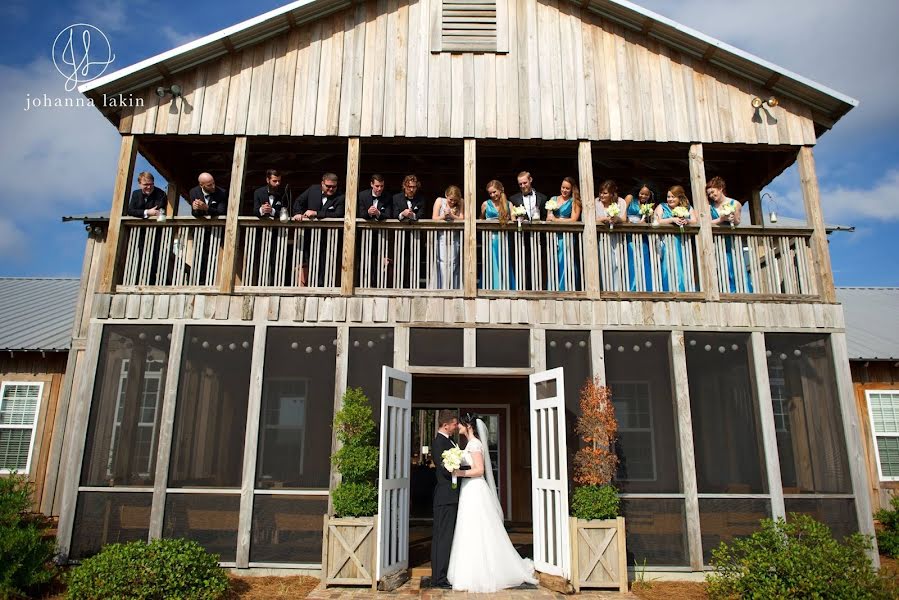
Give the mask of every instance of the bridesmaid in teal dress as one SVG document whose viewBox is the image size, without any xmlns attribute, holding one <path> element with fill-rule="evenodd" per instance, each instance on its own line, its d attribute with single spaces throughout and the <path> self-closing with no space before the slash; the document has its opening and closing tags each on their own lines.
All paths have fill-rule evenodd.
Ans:
<svg viewBox="0 0 899 600">
<path fill-rule="evenodd" d="M 726 184 L 723 178 L 716 176 L 709 181 L 706 187 L 706 192 L 708 196 L 710 205 L 710 214 L 712 218 L 712 224 L 720 227 L 739 226 L 741 219 L 741 204 L 735 200 L 725 197 Z M 726 236 L 725 241 L 725 250 L 729 293 L 737 293 L 737 288 L 734 240 L 733 236 Z M 746 293 L 753 293 L 751 274 L 747 267 L 743 274 Z M 719 209 L 727 204 L 733 209 L 728 215 L 720 214 Z"/>
<path fill-rule="evenodd" d="M 685 241 L 681 235 L 671 236 L 660 244 L 660 251 L 662 290 L 683 292 L 688 291 L 686 281 L 687 266 L 686 255 L 684 249 Z M 690 203 L 682 186 L 673 186 L 668 191 L 665 202 L 656 207 L 655 214 L 655 221 L 661 225 L 670 225 L 680 227 L 687 225 L 695 225 L 698 221 L 696 214 Z M 673 210 L 678 207 L 688 208 L 689 216 L 685 218 L 675 216 Z M 673 260 L 675 273 L 670 272 L 669 264 Z M 669 257 L 669 253 L 673 253 L 673 257 Z"/>
<path fill-rule="evenodd" d="M 581 200 L 579 190 L 573 178 L 565 176 L 560 187 L 560 195 L 552 197 L 549 201 L 555 201 L 558 207 L 554 210 L 547 211 L 547 221 L 556 223 L 569 222 L 578 222 L 581 214 Z M 566 242 L 560 234 L 557 244 L 558 286 L 558 291 L 566 291 L 566 270 L 573 266 L 573 272 L 575 284 L 572 288 L 579 289 L 580 273 L 577 257 L 574 261 L 574 265 L 569 266 L 566 257 Z M 579 254 L 577 245 L 571 249 L 576 258 Z"/>
<path fill-rule="evenodd" d="M 484 264 L 482 280 L 480 284 L 482 288 L 487 286 L 486 276 L 489 268 L 490 276 L 490 289 L 503 289 L 516 290 L 514 272 L 508 263 L 511 255 L 507 246 L 506 261 L 502 260 L 503 255 L 502 251 L 503 237 L 499 232 L 492 232 L 489 237 L 490 239 L 489 264 Z M 481 204 L 481 218 L 488 220 L 498 221 L 503 225 L 510 223 L 510 205 L 506 196 L 502 183 L 497 180 L 492 180 L 487 185 L 488 200 Z M 508 287 L 503 284 L 508 276 Z"/>
<path fill-rule="evenodd" d="M 642 242 L 638 241 L 634 235 L 627 235 L 627 262 L 629 286 L 630 291 L 653 291 L 652 270 L 650 255 L 650 238 L 647 234 L 642 236 Z M 626 215 L 626 222 L 634 224 L 647 224 L 647 215 L 641 214 L 640 210 L 642 205 L 653 205 L 655 201 L 654 194 L 647 185 L 642 185 L 635 195 L 628 195 L 625 199 L 627 203 Z M 638 290 L 637 281 L 638 265 L 637 250 L 637 244 L 642 245 L 643 267 L 645 289 Z"/>
</svg>

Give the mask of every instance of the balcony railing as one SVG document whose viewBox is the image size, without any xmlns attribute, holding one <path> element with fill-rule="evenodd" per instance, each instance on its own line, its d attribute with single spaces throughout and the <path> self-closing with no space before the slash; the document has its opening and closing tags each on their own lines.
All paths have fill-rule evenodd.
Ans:
<svg viewBox="0 0 899 600">
<path fill-rule="evenodd" d="M 355 294 L 388 294 L 408 289 L 417 293 L 455 296 L 467 289 L 481 296 L 548 292 L 558 296 L 621 298 L 703 298 L 699 227 L 652 227 L 640 224 L 598 225 L 596 229 L 597 255 L 585 258 L 586 243 L 583 223 L 526 223 L 521 226 L 477 220 L 474 232 L 466 232 L 465 223 L 425 220 L 414 223 L 357 221 L 351 265 L 344 265 L 344 220 L 289 222 L 265 221 L 252 217 L 240 217 L 237 222 L 233 290 L 245 293 L 336 293 L 349 283 Z M 232 271 L 221 264 L 225 256 L 226 220 L 177 217 L 164 222 L 127 218 L 122 219 L 122 243 L 116 267 L 117 290 L 124 292 L 229 289 L 221 274 Z M 817 298 L 819 293 L 813 261 L 810 230 L 743 226 L 733 229 L 718 226 L 712 230 L 711 273 L 723 298 L 739 299 Z M 467 255 L 466 239 L 473 244 L 473 255 Z M 591 292 L 587 285 L 599 286 Z"/>
<path fill-rule="evenodd" d="M 584 290 L 583 224 L 568 224 L 525 224 L 519 229 L 514 225 L 502 225 L 497 222 L 479 221 L 477 225 L 478 239 L 478 287 L 485 291 L 576 292 Z"/>
<path fill-rule="evenodd" d="M 811 231 L 799 229 L 778 229 L 774 234 L 772 229 L 741 227 L 733 229 L 723 227 L 714 229 L 714 248 L 719 287 L 722 294 L 745 294 L 779 296 L 815 296 L 817 292 L 810 245 Z"/>
<path fill-rule="evenodd" d="M 238 288 L 340 288 L 343 219 L 281 223 L 248 217 L 239 219 L 239 226 L 241 250 Z"/>
<path fill-rule="evenodd" d="M 423 220 L 413 224 L 396 222 L 357 222 L 356 269 L 355 285 L 364 290 L 388 290 L 393 289 L 458 291 L 462 290 L 462 245 L 465 225 L 461 222 L 449 223 L 442 221 Z"/>
<path fill-rule="evenodd" d="M 193 218 L 173 219 L 163 222 L 139 219 L 122 218 L 123 256 L 118 283 L 125 288 L 177 287 L 181 288 L 218 286 L 219 280 L 219 259 L 221 255 L 225 220 L 198 220 Z"/>
<path fill-rule="evenodd" d="M 671 226 L 660 228 L 646 225 L 622 224 L 611 229 L 606 225 L 597 226 L 597 241 L 599 254 L 600 290 L 610 296 L 614 293 L 692 293 L 700 292 L 696 245 L 697 227 L 685 227 L 683 231 Z"/>
</svg>

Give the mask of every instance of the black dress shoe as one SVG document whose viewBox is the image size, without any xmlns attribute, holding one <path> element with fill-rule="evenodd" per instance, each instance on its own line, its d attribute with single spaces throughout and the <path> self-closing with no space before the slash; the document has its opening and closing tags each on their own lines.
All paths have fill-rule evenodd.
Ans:
<svg viewBox="0 0 899 600">
<path fill-rule="evenodd" d="M 443 582 L 435 584 L 432 587 L 440 589 L 452 589 L 452 585 L 450 583 L 446 582 Z"/>
</svg>

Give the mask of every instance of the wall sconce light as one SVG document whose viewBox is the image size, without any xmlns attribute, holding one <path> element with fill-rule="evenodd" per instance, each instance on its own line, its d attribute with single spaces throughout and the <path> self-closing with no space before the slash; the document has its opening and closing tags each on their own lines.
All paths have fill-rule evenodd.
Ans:
<svg viewBox="0 0 899 600">
<path fill-rule="evenodd" d="M 174 84 L 168 88 L 161 86 L 157 87 L 156 93 L 159 98 L 164 98 L 166 94 L 171 94 L 173 98 L 182 97 L 182 88 L 179 84 Z"/>
<path fill-rule="evenodd" d="M 769 215 L 769 219 L 770 223 L 777 223 L 778 219 L 777 212 L 777 204 L 775 198 L 770 192 L 766 192 L 760 196 L 760 200 L 763 201 L 767 195 L 770 209 Z"/>
<path fill-rule="evenodd" d="M 754 97 L 751 102 L 752 107 L 757 110 L 761 108 L 764 104 L 772 108 L 773 108 L 779 105 L 779 101 L 777 97 L 771 96 L 763 101 L 760 97 Z"/>
</svg>

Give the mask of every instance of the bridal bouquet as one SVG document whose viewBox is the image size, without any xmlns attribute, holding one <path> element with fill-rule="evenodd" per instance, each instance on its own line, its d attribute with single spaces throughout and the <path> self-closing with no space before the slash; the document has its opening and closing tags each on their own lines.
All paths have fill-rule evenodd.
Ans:
<svg viewBox="0 0 899 600">
<path fill-rule="evenodd" d="M 441 456 L 443 467 L 451 473 L 460 468 L 462 461 L 462 450 L 456 446 L 443 452 Z M 457 489 L 457 476 L 452 474 L 452 489 Z"/>
<path fill-rule="evenodd" d="M 651 218 L 654 212 L 654 207 L 650 202 L 645 204 L 640 204 L 639 209 L 639 214 L 642 216 Z"/>
<path fill-rule="evenodd" d="M 614 228 L 614 218 L 620 214 L 620 209 L 617 203 L 611 203 L 608 208 L 605 209 L 606 215 L 610 218 L 609 222 L 609 226 L 610 230 Z"/>
<path fill-rule="evenodd" d="M 558 202 L 554 199 L 551 199 L 546 202 L 545 207 L 546 211 L 554 211 L 558 210 L 559 206 Z"/>
<path fill-rule="evenodd" d="M 522 221 L 527 215 L 527 209 L 523 206 L 513 205 L 511 208 L 511 213 L 513 217 L 517 220 L 518 226 L 518 230 L 521 231 L 521 227 Z"/>
<path fill-rule="evenodd" d="M 672 211 L 672 215 L 680 219 L 689 219 L 690 213 L 688 208 L 681 206 L 677 206 Z M 684 230 L 683 225 L 680 225 L 680 230 L 682 234 Z"/>
<path fill-rule="evenodd" d="M 730 202 L 723 204 L 716 210 L 722 218 L 727 218 L 735 212 L 734 206 Z M 732 230 L 735 227 L 734 222 L 730 220 L 730 226 Z"/>
</svg>

